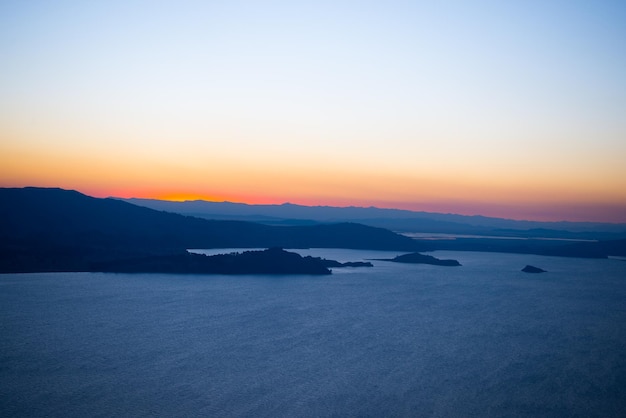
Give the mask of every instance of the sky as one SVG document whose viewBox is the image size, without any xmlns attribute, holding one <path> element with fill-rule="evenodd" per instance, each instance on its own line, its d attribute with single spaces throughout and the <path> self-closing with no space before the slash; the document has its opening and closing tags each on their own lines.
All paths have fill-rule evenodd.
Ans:
<svg viewBox="0 0 626 418">
<path fill-rule="evenodd" d="M 605 0 L 445 1 L 35 1 L 0 1 L 0 187 L 42 186 L 74 189 L 93 196 L 131 197 L 344 206 L 372 206 L 521 219 L 626 222 L 626 2 Z"/>
</svg>

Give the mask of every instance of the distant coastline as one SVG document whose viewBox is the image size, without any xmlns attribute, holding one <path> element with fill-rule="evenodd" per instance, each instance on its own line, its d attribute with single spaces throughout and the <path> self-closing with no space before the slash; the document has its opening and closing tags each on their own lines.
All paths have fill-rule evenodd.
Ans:
<svg viewBox="0 0 626 418">
<path fill-rule="evenodd" d="M 506 219 L 482 216 L 473 216 L 369 207 L 304 206 L 295 204 L 268 205 L 196 200 L 192 201 L 174 201 L 131 198 L 122 200 L 133 204 L 158 210 L 215 220 L 240 220 L 280 226 L 297 225 L 311 225 L 325 223 L 352 222 L 384 228 L 401 233 L 423 235 L 447 234 L 467 238 L 483 237 L 504 238 L 523 238 L 575 240 L 613 240 L 626 238 L 626 223 L 580 222 L 550 222 Z"/>
<path fill-rule="evenodd" d="M 610 240 L 552 239 L 535 238 L 511 239 L 504 237 L 457 237 L 453 239 L 414 239 L 383 228 L 351 222 L 335 222 L 280 226 L 236 220 L 212 220 L 159 211 L 115 199 L 94 198 L 71 190 L 41 188 L 0 188 L 0 272 L 8 273 L 23 272 L 90 271 L 97 269 L 133 269 L 140 265 L 149 271 L 186 271 L 190 270 L 211 271 L 217 269 L 203 259 L 187 255 L 187 248 L 338 248 L 372 250 L 390 250 L 412 253 L 442 250 L 459 251 L 499 252 L 585 258 L 606 258 L 610 256 L 626 256 L 626 239 Z M 277 261 L 276 270 L 282 269 Z"/>
<path fill-rule="evenodd" d="M 567 242 L 598 242 L 600 239 L 582 238 L 562 238 L 556 237 L 526 236 L 519 236 L 513 235 L 509 236 L 503 235 L 476 235 L 464 234 L 442 233 L 422 233 L 410 232 L 394 231 L 400 234 L 417 240 L 432 240 L 436 241 L 441 240 L 472 239 L 490 239 L 513 240 L 541 240 Z"/>
</svg>

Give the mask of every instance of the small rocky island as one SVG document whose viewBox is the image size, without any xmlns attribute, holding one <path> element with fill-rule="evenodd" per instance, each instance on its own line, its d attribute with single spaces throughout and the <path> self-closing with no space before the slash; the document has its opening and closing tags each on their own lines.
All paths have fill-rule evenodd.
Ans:
<svg viewBox="0 0 626 418">
<path fill-rule="evenodd" d="M 527 273 L 542 273 L 546 272 L 546 270 L 530 265 L 526 265 L 521 271 Z"/>
<path fill-rule="evenodd" d="M 91 271 L 125 273 L 163 273 L 186 274 L 292 274 L 327 275 L 332 273 L 328 267 L 371 266 L 371 263 L 341 263 L 331 260 L 308 256 L 304 257 L 296 253 L 286 251 L 281 248 L 271 248 L 261 251 L 247 251 L 239 253 L 221 254 L 209 256 L 205 255 L 185 252 L 171 255 L 145 257 L 97 263 L 92 264 Z"/>
<path fill-rule="evenodd" d="M 327 267 L 339 267 L 337 268 L 346 267 L 373 267 L 373 264 L 370 262 L 361 262 L 363 261 L 355 262 L 346 262 L 342 263 L 338 261 L 335 260 L 321 259 L 323 264 Z"/>
<path fill-rule="evenodd" d="M 388 261 L 400 263 L 421 264 L 427 264 L 441 266 L 462 266 L 457 260 L 449 259 L 439 259 L 432 256 L 426 255 L 416 252 L 397 256 L 391 259 L 379 259 L 379 261 Z"/>
</svg>

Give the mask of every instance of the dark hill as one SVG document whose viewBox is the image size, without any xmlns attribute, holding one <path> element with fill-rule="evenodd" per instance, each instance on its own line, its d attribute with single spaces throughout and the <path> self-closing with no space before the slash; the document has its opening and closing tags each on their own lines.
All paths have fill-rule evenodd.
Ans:
<svg viewBox="0 0 626 418">
<path fill-rule="evenodd" d="M 96 263 L 92 266 L 94 270 L 106 272 L 147 273 L 153 272 L 183 274 L 293 274 L 326 275 L 331 273 L 327 265 L 327 260 L 308 256 L 303 257 L 296 253 L 285 251 L 279 248 L 272 248 L 262 251 L 246 251 L 238 253 L 208 256 L 186 252 L 178 254 L 142 257 L 108 262 Z"/>
<path fill-rule="evenodd" d="M 29 188 L 13 189 L 0 189 L 0 271 L 78 271 L 88 269 L 93 262 L 103 262 L 125 258 L 179 253 L 188 248 L 240 248 L 263 247 L 303 248 L 312 247 L 394 250 L 416 250 L 415 241 L 387 230 L 349 223 L 290 227 L 271 226 L 241 221 L 213 221 L 154 210 L 114 199 L 100 199 L 87 196 L 78 192 L 59 189 Z"/>
<path fill-rule="evenodd" d="M 457 260 L 449 259 L 439 259 L 435 257 L 418 253 L 411 253 L 397 256 L 391 259 L 384 259 L 380 261 L 388 261 L 400 263 L 417 264 L 427 264 L 441 266 L 462 266 Z"/>
</svg>

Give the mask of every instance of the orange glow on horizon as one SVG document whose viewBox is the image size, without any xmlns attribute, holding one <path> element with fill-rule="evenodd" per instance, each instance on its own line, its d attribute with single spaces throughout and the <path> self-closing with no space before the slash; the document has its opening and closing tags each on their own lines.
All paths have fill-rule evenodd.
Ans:
<svg viewBox="0 0 626 418">
<path fill-rule="evenodd" d="M 593 202 L 577 199 L 554 196 L 551 200 L 546 195 L 535 196 L 534 200 L 502 199 L 496 192 L 495 197 L 486 193 L 476 193 L 475 199 L 470 199 L 464 196 L 453 199 L 439 196 L 421 196 L 417 194 L 411 199 L 393 199 L 393 194 L 374 193 L 368 198 L 356 193 L 344 197 L 336 193 L 329 193 L 324 196 L 309 195 L 300 189 L 298 193 L 288 194 L 270 190 L 267 194 L 255 193 L 224 193 L 225 186 L 214 192 L 188 190 L 176 192 L 174 188 L 163 189 L 158 187 L 112 187 L 103 183 L 87 185 L 88 182 L 22 181 L 18 182 L 4 177 L 0 182 L 0 187 L 58 187 L 75 190 L 93 197 L 139 198 L 176 201 L 180 202 L 198 200 L 252 204 L 277 205 L 289 203 L 307 206 L 362 207 L 373 207 L 421 212 L 451 213 L 470 216 L 477 215 L 522 220 L 553 221 L 577 221 L 626 223 L 626 203 L 618 201 L 600 200 Z"/>
<path fill-rule="evenodd" d="M 110 196 L 126 198 L 133 197 L 181 202 L 200 200 L 212 202 L 227 202 L 254 205 L 278 205 L 286 203 L 307 206 L 360 207 L 375 207 L 383 209 L 396 209 L 420 212 L 446 213 L 473 216 L 482 216 L 521 220 L 531 220 L 551 222 L 565 221 L 626 223 L 626 205 L 619 202 L 608 202 L 592 204 L 584 201 L 564 201 L 529 203 L 511 202 L 491 200 L 470 200 L 452 199 L 401 201 L 379 199 L 329 197 L 325 198 L 313 197 L 294 197 L 253 195 L 217 194 L 187 192 L 183 193 L 161 192 L 150 193 L 128 190 L 115 193 L 105 192 L 90 194 L 96 197 L 106 197 Z"/>
<path fill-rule="evenodd" d="M 206 1 L 171 13 L 170 8 L 125 6 L 116 13 L 101 13 L 99 8 L 58 5 L 58 14 L 17 2 L 3 11 L 5 42 L 0 84 L 0 187 L 40 186 L 73 189 L 95 197 L 150 198 L 178 201 L 201 200 L 271 204 L 292 203 L 305 205 L 377 207 L 526 219 L 626 222 L 626 117 L 626 78 L 622 76 L 626 39 L 622 17 L 625 9 L 619 2 L 585 2 L 567 7 L 519 7 L 473 7 L 441 5 L 389 7 L 380 2 L 365 2 L 355 16 L 346 5 L 291 7 L 272 6 L 220 7 L 219 13 Z M 145 19 L 163 24 L 143 26 Z M 375 20 L 380 30 L 367 30 Z M 244 23 L 254 16 L 254 25 Z"/>
<path fill-rule="evenodd" d="M 618 176 L 579 180 L 575 177 L 565 180 L 556 176 L 515 176 L 511 174 L 495 176 L 460 170 L 438 176 L 433 173 L 395 171 L 388 168 L 372 171 L 336 164 L 325 164 L 324 170 L 316 169 L 311 161 L 274 167 L 266 162 L 244 165 L 229 161 L 202 167 L 181 164 L 176 161 L 134 161 L 128 156 L 114 160 L 97 156 L 85 158 L 66 152 L 62 155 L 51 155 L 5 143 L 6 153 L 0 157 L 0 186 L 9 187 L 39 186 L 73 189 L 95 197 L 145 198 L 178 201 L 192 200 L 225 201 L 252 204 L 274 204 L 291 203 L 312 206 L 350 206 L 392 208 L 420 211 L 501 217 L 515 219 L 626 222 L 626 189 L 620 187 L 623 180 Z"/>
</svg>

